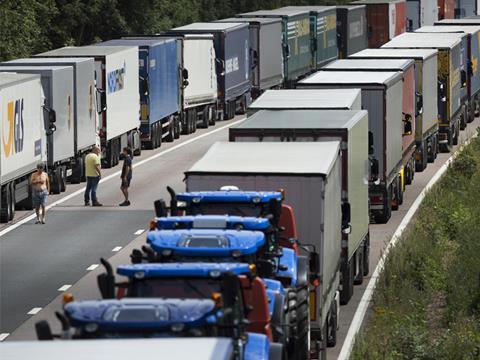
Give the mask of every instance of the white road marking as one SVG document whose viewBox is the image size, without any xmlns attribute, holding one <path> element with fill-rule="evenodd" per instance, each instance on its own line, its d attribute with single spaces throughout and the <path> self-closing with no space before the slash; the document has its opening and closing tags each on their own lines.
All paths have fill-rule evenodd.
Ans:
<svg viewBox="0 0 480 360">
<path fill-rule="evenodd" d="M 204 138 L 230 127 L 239 123 L 246 119 L 244 118 L 241 119 L 233 122 L 224 126 L 218 128 L 207 133 L 202 134 L 177 145 L 163 151 L 155 154 L 145 159 L 133 164 L 133 169 L 152 161 L 169 153 L 185 146 Z M 36 216 L 35 214 L 31 214 L 8 227 L 0 231 L 0 237 L 8 233 L 22 225 L 34 219 Z M 84 187 L 62 198 L 47 206 L 46 211 L 69 200 L 79 195 L 84 193 L 86 187 Z M 109 180 L 119 178 L 117 177 L 121 174 L 121 170 L 104 177 L 100 181 L 101 184 Z"/>
<path fill-rule="evenodd" d="M 96 269 L 99 265 L 100 264 L 93 264 L 91 265 L 87 268 L 86 269 L 87 271 L 91 271 Z"/>
<path fill-rule="evenodd" d="M 68 290 L 72 285 L 68 284 L 67 284 L 65 285 L 64 285 L 59 288 L 58 287 L 58 291 L 63 292 Z"/>
<path fill-rule="evenodd" d="M 1 333 L 0 336 L 0 342 L 6 339 L 10 334 L 11 333 Z"/>
<path fill-rule="evenodd" d="M 137 235 L 141 235 L 145 230 L 144 229 L 140 229 L 138 230 L 133 234 Z"/>
<path fill-rule="evenodd" d="M 340 352 L 338 360 L 349 360 L 354 345 L 355 337 L 359 331 L 364 319 L 367 310 L 370 304 L 379 276 L 383 269 L 386 258 L 389 252 L 396 244 L 416 212 L 429 190 L 442 176 L 446 171 L 451 163 L 463 148 L 462 146 L 454 153 L 448 159 L 433 176 L 412 204 L 410 208 L 405 215 L 386 247 L 369 281 L 356 310 Z M 473 138 L 477 137 L 477 132 L 465 142 L 464 146 L 468 145 Z"/>
<path fill-rule="evenodd" d="M 122 248 L 122 246 L 118 246 L 114 248 L 113 247 L 112 252 L 117 252 L 121 250 Z"/>
<path fill-rule="evenodd" d="M 42 309 L 41 307 L 37 307 L 33 308 L 26 314 L 31 315 L 35 315 L 39 313 Z"/>
</svg>

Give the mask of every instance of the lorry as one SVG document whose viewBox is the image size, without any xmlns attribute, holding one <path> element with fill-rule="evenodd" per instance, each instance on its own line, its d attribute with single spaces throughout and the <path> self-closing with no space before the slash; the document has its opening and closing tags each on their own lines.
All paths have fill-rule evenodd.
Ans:
<svg viewBox="0 0 480 360">
<path fill-rule="evenodd" d="M 343 59 L 330 63 L 322 69 L 328 71 L 401 71 L 403 75 L 402 121 L 405 129 L 402 136 L 403 164 L 403 170 L 401 174 L 402 189 L 404 190 L 404 184 L 408 185 L 412 183 L 415 170 L 415 140 L 416 114 L 422 112 L 421 100 L 417 94 L 416 90 L 417 74 L 415 68 L 415 62 L 410 59 Z"/>
<path fill-rule="evenodd" d="M 367 20 L 366 15 L 366 5 L 344 5 L 342 6 L 336 6 L 337 16 L 337 36 L 338 56 L 340 59 L 345 58 L 352 54 L 367 48 L 368 46 Z"/>
<path fill-rule="evenodd" d="M 250 38 L 249 25 L 245 23 L 195 23 L 168 30 L 167 34 L 175 36 L 185 34 L 212 34 L 214 39 L 214 43 L 216 58 L 216 75 L 218 90 L 218 119 L 223 120 L 232 119 L 236 113 L 243 114 L 251 100 L 250 89 L 251 91 L 250 80 L 251 66 L 249 36 Z"/>
<path fill-rule="evenodd" d="M 223 186 L 230 185 L 246 190 L 265 191 L 282 188 L 291 207 L 295 210 L 299 245 L 310 249 L 317 261 L 312 261 L 311 272 L 317 274 L 310 279 L 310 358 L 325 357 L 327 343 L 335 344 L 335 328 L 339 297 L 338 292 L 340 273 L 341 231 L 342 227 L 340 142 L 334 141 L 313 143 L 299 142 L 278 143 L 274 142 L 245 142 L 215 143 L 201 159 L 185 172 L 187 191 L 195 198 L 195 192 L 217 190 Z M 254 197 L 256 202 L 262 201 L 258 197 Z M 250 160 L 254 153 L 255 161 Z"/>
<path fill-rule="evenodd" d="M 407 0 L 406 7 L 407 7 L 406 12 L 407 19 L 406 30 L 410 32 L 414 31 L 419 28 L 423 26 L 429 26 L 433 25 L 436 20 L 437 22 L 439 17 L 438 10 L 438 5 L 435 1 L 429 0 Z"/>
<path fill-rule="evenodd" d="M 462 92 L 466 93 L 466 72 L 462 69 L 461 46 L 462 40 L 455 34 L 437 34 L 407 33 L 397 37 L 382 47 L 387 48 L 438 49 L 438 98 L 437 102 L 438 106 L 439 138 L 439 149 L 443 152 L 449 152 L 452 145 L 458 144 L 461 118 L 466 112 L 466 107 L 462 100 Z"/>
<path fill-rule="evenodd" d="M 235 17 L 219 20 L 216 22 L 236 22 L 249 24 L 250 38 L 250 56 L 252 69 L 251 72 L 252 98 L 256 98 L 267 89 L 280 88 L 283 82 L 283 50 L 281 34 L 282 34 L 282 21 L 278 18 L 266 18 L 254 17 L 250 18 Z"/>
<path fill-rule="evenodd" d="M 75 157 L 72 161 L 72 173 L 69 179 L 70 183 L 76 184 L 85 181 L 84 168 L 84 158 L 95 144 L 99 143 L 98 134 L 98 129 L 95 89 L 95 66 L 93 58 L 38 58 L 34 57 L 13 60 L 0 64 L 4 66 L 69 66 L 73 68 L 74 86 L 73 96 L 74 110 L 74 149 Z"/>
<path fill-rule="evenodd" d="M 455 0 L 455 8 L 454 12 L 455 14 L 455 18 L 458 19 L 474 16 L 478 15 L 478 0 Z"/>
<path fill-rule="evenodd" d="M 438 20 L 450 19 L 454 19 L 455 17 L 455 6 L 456 0 L 438 0 Z"/>
<path fill-rule="evenodd" d="M 406 0 L 360 0 L 351 3 L 357 5 L 366 5 L 368 36 L 368 48 L 378 48 L 390 40 L 406 31 Z"/>
<path fill-rule="evenodd" d="M 308 10 L 290 9 L 277 9 L 273 10 L 260 10 L 241 14 L 237 14 L 237 17 L 244 17 L 248 18 L 255 17 L 280 18 L 282 22 L 283 65 L 284 77 L 284 87 L 289 88 L 294 88 L 296 81 L 308 74 L 313 70 L 312 65 L 311 39 L 310 30 L 310 15 Z"/>
<path fill-rule="evenodd" d="M 342 183 L 342 206 L 350 209 L 350 215 L 346 214 L 342 220 L 341 271 L 341 279 L 340 304 L 347 304 L 352 296 L 354 282 L 360 284 L 369 271 L 369 225 L 368 183 L 369 179 L 368 128 L 368 113 L 364 110 L 347 111 L 341 110 L 307 110 L 260 110 L 244 122 L 229 128 L 229 140 L 236 142 L 310 142 L 330 140 L 337 140 L 341 142 Z"/>
<path fill-rule="evenodd" d="M 16 207 L 23 207 L 28 210 L 32 210 L 32 198 L 30 186 L 30 176 L 36 169 L 37 164 L 46 160 L 45 132 L 42 109 L 43 105 L 43 94 L 40 75 L 9 73 L 0 72 L 0 114 L 2 125 L 0 129 L 1 142 L 0 163 L 0 222 L 5 223 L 14 219 Z M 54 120 L 55 114 L 50 110 L 50 120 Z"/>
<path fill-rule="evenodd" d="M 288 6 L 280 9 L 291 10 L 307 10 L 310 14 L 310 26 L 312 62 L 312 69 L 319 69 L 324 65 L 338 58 L 337 35 L 337 25 L 336 8 L 333 6 Z"/>
<path fill-rule="evenodd" d="M 176 38 L 165 39 L 115 39 L 95 44 L 99 46 L 138 46 L 139 70 L 138 78 L 140 103 L 140 139 L 143 147 L 147 149 L 154 149 L 159 147 L 163 141 L 171 142 L 180 135 L 181 91 L 182 83 L 180 71 L 181 63 L 181 54 L 178 50 L 179 46 Z"/>
<path fill-rule="evenodd" d="M 265 92 L 250 105 L 247 111 L 249 117 L 259 110 L 281 110 L 296 109 L 311 110 L 315 109 L 332 110 L 361 110 L 361 93 L 360 89 L 331 89 L 327 90 L 323 89 L 284 89 L 280 90 L 270 90 Z"/>
<path fill-rule="evenodd" d="M 415 172 L 422 172 L 426 167 L 428 162 L 433 162 L 437 156 L 438 150 L 438 119 L 437 96 L 437 74 L 438 50 L 434 49 L 391 49 L 381 48 L 379 49 L 366 49 L 350 56 L 353 59 L 411 59 L 415 60 L 416 68 L 416 82 L 417 104 L 415 132 L 416 149 L 415 150 Z M 419 111 L 420 106 L 422 111 Z"/>
<path fill-rule="evenodd" d="M 360 88 L 362 92 L 362 108 L 369 111 L 369 144 L 372 161 L 379 166 L 372 167 L 372 175 L 369 182 L 370 212 L 371 219 L 378 223 L 387 223 L 390 217 L 392 209 L 397 210 L 403 197 L 400 174 L 403 168 L 402 159 L 402 138 L 405 128 L 402 123 L 403 75 L 399 72 L 336 71 L 319 71 L 298 83 L 298 88 L 319 88 L 323 89 L 338 88 Z"/>
<path fill-rule="evenodd" d="M 95 58 L 96 100 L 99 112 L 99 132 L 102 162 L 102 166 L 106 168 L 118 165 L 123 147 L 129 146 L 132 150 L 134 155 L 140 155 L 141 151 L 140 135 L 139 130 L 140 124 L 139 119 L 140 107 L 138 81 L 138 48 L 134 46 L 84 46 L 80 47 L 65 47 L 39 54 L 38 57 L 52 57 L 56 58 L 75 57 Z"/>
<path fill-rule="evenodd" d="M 71 175 L 73 166 L 77 161 L 74 146 L 74 100 L 73 71 L 72 67 L 66 66 L 0 66 L 0 72 L 11 72 L 31 74 L 39 74 L 41 77 L 42 87 L 45 97 L 44 106 L 52 111 L 56 113 L 55 131 L 46 131 L 46 148 L 47 152 L 46 171 L 50 179 L 50 191 L 54 194 L 58 194 L 65 191 L 67 177 Z M 44 111 L 44 117 L 42 123 L 45 124 L 45 131 L 50 126 L 49 113 Z"/>
</svg>

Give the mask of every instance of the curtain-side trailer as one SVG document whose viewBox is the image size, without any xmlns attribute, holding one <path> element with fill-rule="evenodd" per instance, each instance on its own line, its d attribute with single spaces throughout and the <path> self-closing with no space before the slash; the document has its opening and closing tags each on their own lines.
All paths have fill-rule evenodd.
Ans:
<svg viewBox="0 0 480 360">
<path fill-rule="evenodd" d="M 0 129 L 1 146 L 0 151 L 0 222 L 4 223 L 14 219 L 15 207 L 22 207 L 26 209 L 32 209 L 32 199 L 30 185 L 30 176 L 36 169 L 37 164 L 46 160 L 45 130 L 43 120 L 43 93 L 40 75 L 9 73 L 0 73 L 0 116 L 2 125 Z"/>
<path fill-rule="evenodd" d="M 440 151 L 449 152 L 450 146 L 458 143 L 461 118 L 465 112 L 465 106 L 462 102 L 462 86 L 464 92 L 466 89 L 466 83 L 464 87 L 462 83 L 462 78 L 466 78 L 466 74 L 462 74 L 461 40 L 456 34 L 406 33 L 396 38 L 383 46 L 385 48 L 438 49 L 438 102 L 439 140 Z"/>
<path fill-rule="evenodd" d="M 401 188 L 400 173 L 402 169 L 402 135 L 403 131 L 402 118 L 402 87 L 403 77 L 401 72 L 330 71 L 320 71 L 299 82 L 298 88 L 319 88 L 323 89 L 338 88 L 360 88 L 362 92 L 362 108 L 369 111 L 369 140 L 372 163 L 379 166 L 372 166 L 372 172 L 369 182 L 370 210 L 371 218 L 377 222 L 385 223 L 390 219 L 392 207 L 394 209 L 399 205 Z"/>
<path fill-rule="evenodd" d="M 368 152 L 368 113 L 364 110 L 351 111 L 335 110 L 263 110 L 258 112 L 244 122 L 229 128 L 229 141 L 240 142 L 295 142 L 340 141 L 342 157 L 342 200 L 345 208 L 350 208 L 350 214 L 345 214 L 342 223 L 341 281 L 340 302 L 346 305 L 353 294 L 353 283 L 362 284 L 363 276 L 368 274 L 369 235 L 368 196 L 369 163 Z"/>
<path fill-rule="evenodd" d="M 438 3 L 438 18 L 439 20 L 450 19 L 454 19 L 455 17 L 455 4 L 456 0 L 438 0 L 437 5 Z"/>
<path fill-rule="evenodd" d="M 423 26 L 429 26 L 433 25 L 435 21 L 438 21 L 438 6 L 436 2 L 432 0 L 407 0 L 406 7 L 407 22 L 406 26 L 406 30 L 410 32 L 415 30 Z"/>
<path fill-rule="evenodd" d="M 225 143 L 215 143 L 202 158 L 185 173 L 186 179 L 187 191 L 217 190 L 224 185 L 233 185 L 243 190 L 274 191 L 280 188 L 285 190 L 286 201 L 295 209 L 299 242 L 310 247 L 319 257 L 310 287 L 310 315 L 311 353 L 317 354 L 326 352 L 328 327 L 333 325 L 338 312 L 338 291 L 340 272 L 341 230 L 342 221 L 341 198 L 341 169 L 342 165 L 339 140 L 313 143 L 299 142 L 278 143 L 274 142 L 250 143 L 235 142 Z"/>
<path fill-rule="evenodd" d="M 97 115 L 95 99 L 95 69 L 94 60 L 90 58 L 41 58 L 35 57 L 14 60 L 2 63 L 1 65 L 8 66 L 28 65 L 29 66 L 69 66 L 73 68 L 74 86 L 73 96 L 74 108 L 74 147 L 75 157 L 72 161 L 72 173 L 69 179 L 71 183 L 78 183 L 84 180 L 84 158 L 95 144 L 99 144 Z"/>
<path fill-rule="evenodd" d="M 102 153 L 102 166 L 107 168 L 119 164 L 122 148 L 128 146 L 132 149 L 135 155 L 139 155 L 141 151 L 140 135 L 139 130 L 140 125 L 139 118 L 140 109 L 138 75 L 138 46 L 84 46 L 82 47 L 66 47 L 39 54 L 40 57 L 86 57 L 95 59 L 95 66 L 97 107 L 100 112 L 99 117 L 99 134 Z"/>
<path fill-rule="evenodd" d="M 426 167 L 428 162 L 433 162 L 438 152 L 438 118 L 437 95 L 437 73 L 438 51 L 434 49 L 391 49 L 382 48 L 378 49 L 366 49 L 350 56 L 350 58 L 355 59 L 411 59 L 415 60 L 416 66 L 416 77 L 419 81 L 416 82 L 416 90 L 418 98 L 422 111 L 416 111 L 415 141 L 416 139 L 416 171 L 421 173 Z"/>
<path fill-rule="evenodd" d="M 352 54 L 367 48 L 368 46 L 367 20 L 366 15 L 366 5 L 348 5 L 344 6 L 336 6 L 337 14 L 337 42 L 339 58 L 345 58 Z"/>
</svg>

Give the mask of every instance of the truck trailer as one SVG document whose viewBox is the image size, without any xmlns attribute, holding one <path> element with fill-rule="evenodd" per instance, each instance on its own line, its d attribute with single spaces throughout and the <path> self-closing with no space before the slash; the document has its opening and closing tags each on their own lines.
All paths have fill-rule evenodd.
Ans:
<svg viewBox="0 0 480 360">
<path fill-rule="evenodd" d="M 337 16 L 337 36 L 338 56 L 340 59 L 345 58 L 352 54 L 367 48 L 368 46 L 367 20 L 366 15 L 366 5 L 345 5 L 345 6 L 336 6 Z"/>
<path fill-rule="evenodd" d="M 455 0 L 455 11 L 454 9 L 455 17 L 456 19 L 460 19 L 468 17 L 475 16 L 478 14 L 478 0 Z"/>
<path fill-rule="evenodd" d="M 455 34 L 437 34 L 407 33 L 397 37 L 382 47 L 385 48 L 438 49 L 438 102 L 439 140 L 439 149 L 444 152 L 449 152 L 451 146 L 457 144 L 459 136 L 461 118 L 466 112 L 466 107 L 462 100 L 462 93 L 466 93 L 466 74 L 462 67 L 461 48 L 462 40 Z"/>
<path fill-rule="evenodd" d="M 310 327 L 311 340 L 310 345 L 310 353 L 314 359 L 321 353 L 325 355 L 326 350 L 329 324 L 335 323 L 337 311 L 341 242 L 342 213 L 341 202 L 341 172 L 340 141 L 328 141 L 312 143 L 278 143 L 274 142 L 252 143 L 215 143 L 201 159 L 185 172 L 187 191 L 217 190 L 224 185 L 232 185 L 245 190 L 268 191 L 280 188 L 284 189 L 286 198 L 297 214 L 298 237 L 301 244 L 310 248 L 318 257 L 313 273 L 319 274 L 319 278 L 310 279 L 310 306 L 311 310 Z"/>
<path fill-rule="evenodd" d="M 450 19 L 454 19 L 455 17 L 455 4 L 456 0 L 438 0 L 438 18 L 439 20 Z"/>
<path fill-rule="evenodd" d="M 407 0 L 406 6 L 407 8 L 406 12 L 407 18 L 406 30 L 410 32 L 414 31 L 419 28 L 423 26 L 430 26 L 434 24 L 438 19 L 438 5 L 435 1 L 429 0 Z"/>
<path fill-rule="evenodd" d="M 12 60 L 0 64 L 4 66 L 69 66 L 73 68 L 74 86 L 73 96 L 74 110 L 74 148 L 75 156 L 71 163 L 72 171 L 69 181 L 75 184 L 85 180 L 84 169 L 84 158 L 95 144 L 99 144 L 98 131 L 98 125 L 95 90 L 95 66 L 93 58 L 37 58 L 35 57 Z"/>
<path fill-rule="evenodd" d="M 257 98 L 262 92 L 268 89 L 281 87 L 283 80 L 283 54 L 282 39 L 281 35 L 282 31 L 282 21 L 278 18 L 265 18 L 255 17 L 249 18 L 236 17 L 219 20 L 216 22 L 236 22 L 249 24 L 250 38 L 250 55 L 252 69 L 251 73 L 252 95 L 253 99 Z"/>
<path fill-rule="evenodd" d="M 415 140 L 416 114 L 422 111 L 420 102 L 421 100 L 417 95 L 416 90 L 417 74 L 415 70 L 415 62 L 410 59 L 342 59 L 329 64 L 322 69 L 326 71 L 401 71 L 403 75 L 403 90 L 402 113 L 402 120 L 404 128 L 402 137 L 403 163 L 403 171 L 401 172 L 402 186 L 403 191 L 405 184 L 411 184 L 414 176 L 415 168 Z"/>
<path fill-rule="evenodd" d="M 40 75 L 9 73 L 0 73 L 0 114 L 2 122 L 0 129 L 0 136 L 2 140 L 0 155 L 0 222 L 4 223 L 13 220 L 16 207 L 21 207 L 32 210 L 32 198 L 30 186 L 30 176 L 36 169 L 37 164 L 46 160 L 46 154 L 45 133 L 42 108 L 43 104 L 43 93 Z"/>
<path fill-rule="evenodd" d="M 406 31 L 406 0 L 360 0 L 351 3 L 357 5 L 366 5 L 368 33 L 368 48 L 378 48 L 390 40 Z"/>
<path fill-rule="evenodd" d="M 154 149 L 159 147 L 163 141 L 172 142 L 174 138 L 179 136 L 181 106 L 180 102 L 181 94 L 181 75 L 179 71 L 181 64 L 181 55 L 177 39 L 173 38 L 166 39 L 116 39 L 96 44 L 100 46 L 138 46 L 139 70 L 138 78 L 140 103 L 140 139 L 145 149 Z"/>
<path fill-rule="evenodd" d="M 341 304 L 347 304 L 352 295 L 354 282 L 361 285 L 364 276 L 369 273 L 369 249 L 368 182 L 369 177 L 368 138 L 368 113 L 364 110 L 347 111 L 341 110 L 285 110 L 279 111 L 261 110 L 244 122 L 229 128 L 229 141 L 240 142 L 306 142 L 329 141 L 333 140 L 341 142 L 342 180 L 342 200 L 343 206 L 350 209 L 350 215 L 345 214 L 342 223 L 341 282 L 340 300 Z"/>
<path fill-rule="evenodd" d="M 302 110 L 312 110 L 316 109 L 331 110 L 361 110 L 361 93 L 360 89 L 284 89 L 280 90 L 270 90 L 265 92 L 250 105 L 247 111 L 248 117 L 259 110 L 287 110 L 291 109 Z"/>
<path fill-rule="evenodd" d="M 73 167 L 77 162 L 74 146 L 74 87 L 73 68 L 69 66 L 30 66 L 26 65 L 10 66 L 0 66 L 0 72 L 12 72 L 28 74 L 39 74 L 41 77 L 42 88 L 45 95 L 44 106 L 54 112 L 56 120 L 54 124 L 50 124 L 50 113 L 45 111 L 42 123 L 45 127 L 46 137 L 46 148 L 47 152 L 46 171 L 50 177 L 51 191 L 54 194 L 58 194 L 66 190 L 66 179 L 71 175 Z M 54 126 L 56 131 L 49 131 L 49 126 Z"/>
<path fill-rule="evenodd" d="M 308 10 L 292 9 L 277 9 L 273 10 L 261 10 L 236 15 L 239 17 L 244 17 L 248 18 L 255 17 L 278 18 L 282 19 L 283 58 L 284 84 L 285 88 L 293 88 L 297 80 L 312 72 L 312 51 L 310 29 L 310 15 Z"/>
<path fill-rule="evenodd" d="M 95 58 L 95 70 L 97 94 L 97 106 L 99 106 L 99 132 L 102 162 L 102 166 L 108 168 L 118 164 L 123 147 L 129 146 L 135 155 L 139 155 L 141 151 L 140 135 L 139 130 L 140 124 L 139 119 L 140 107 L 138 81 L 138 46 L 85 46 L 81 47 L 65 47 L 40 54 L 37 56 L 58 58 L 73 57 Z"/>
<path fill-rule="evenodd" d="M 353 59 L 411 59 L 415 60 L 416 66 L 416 77 L 418 81 L 416 82 L 417 104 L 415 134 L 416 147 L 415 151 L 415 161 L 416 171 L 421 173 L 426 167 L 428 162 L 433 162 L 437 156 L 438 150 L 438 119 L 437 96 L 437 75 L 438 51 L 434 49 L 389 49 L 382 48 L 378 49 L 366 49 L 350 56 Z M 422 111 L 417 111 L 420 106 Z"/>
<path fill-rule="evenodd" d="M 303 88 L 332 89 L 341 88 L 360 88 L 362 92 L 362 108 L 369 111 L 369 152 L 372 157 L 372 168 L 369 183 L 370 209 L 371 219 L 376 222 L 385 223 L 389 220 L 392 208 L 397 210 L 402 196 L 400 173 L 403 167 L 402 160 L 402 136 L 404 129 L 402 122 L 403 77 L 401 72 L 334 71 L 320 71 L 299 82 L 298 87 Z"/>
<path fill-rule="evenodd" d="M 251 100 L 250 92 L 251 88 L 250 84 L 251 60 L 250 62 L 249 25 L 245 23 L 194 23 L 184 26 L 175 28 L 167 32 L 169 35 L 186 34 L 212 34 L 214 38 L 214 42 L 216 58 L 216 76 L 218 87 L 218 119 L 232 119 L 236 113 L 243 114 Z"/>
</svg>

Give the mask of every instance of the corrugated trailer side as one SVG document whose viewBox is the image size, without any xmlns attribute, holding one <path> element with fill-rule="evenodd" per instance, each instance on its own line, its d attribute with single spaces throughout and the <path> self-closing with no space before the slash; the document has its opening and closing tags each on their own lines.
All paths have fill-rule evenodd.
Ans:
<svg viewBox="0 0 480 360">
<path fill-rule="evenodd" d="M 368 47 L 367 21 L 366 14 L 366 5 L 358 5 L 356 6 L 337 6 L 337 41 L 339 58 L 345 58 L 352 54 L 362 50 Z"/>
</svg>

